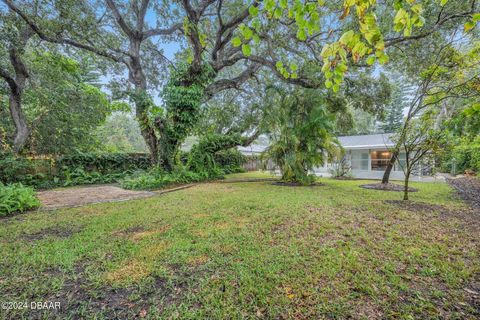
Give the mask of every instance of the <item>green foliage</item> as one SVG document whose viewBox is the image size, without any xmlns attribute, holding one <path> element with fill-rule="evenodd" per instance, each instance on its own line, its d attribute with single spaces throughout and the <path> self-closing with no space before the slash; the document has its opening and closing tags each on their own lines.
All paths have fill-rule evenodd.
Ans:
<svg viewBox="0 0 480 320">
<path fill-rule="evenodd" d="M 17 212 L 21 212 L 38 207 L 40 204 L 39 200 L 36 198 L 34 190 L 32 188 L 23 186 L 22 184 L 13 184 L 5 185 L 0 182 L 0 217 L 6 216 Z"/>
<path fill-rule="evenodd" d="M 349 162 L 345 156 L 345 154 L 344 150 L 341 150 L 332 157 L 332 165 L 330 169 L 329 170 L 329 174 L 330 172 L 332 178 L 352 178 L 353 176 L 351 170 L 351 166 Z"/>
<path fill-rule="evenodd" d="M 36 159 L 17 156 L 10 154 L 3 154 L 0 158 L 0 182 L 7 183 L 15 183 L 19 182 L 26 185 L 38 188 L 49 188 L 57 186 L 68 186 L 82 184 L 107 183 L 115 182 L 136 170 L 144 170 L 150 167 L 150 159 L 148 155 L 144 154 L 104 154 L 84 153 L 54 158 Z"/>
<path fill-rule="evenodd" d="M 54 169 L 54 163 L 49 159 L 35 159 L 18 156 L 16 156 L 10 153 L 0 153 L 0 182 L 9 184 L 12 183 L 21 183 L 30 186 L 38 187 L 47 183 L 50 178 L 53 177 Z"/>
<path fill-rule="evenodd" d="M 102 92 L 96 83 L 99 77 L 96 71 L 92 70 L 92 62 L 88 59 L 77 61 L 64 55 L 45 52 L 31 52 L 26 56 L 30 63 L 31 77 L 23 101 L 25 113 L 32 129 L 29 146 L 29 152 L 37 154 L 63 154 L 79 150 L 88 151 L 94 150 L 98 143 L 95 139 L 95 128 L 104 122 L 107 116 L 111 112 L 112 108 L 106 94 Z"/>
<path fill-rule="evenodd" d="M 192 150 L 188 153 L 183 153 L 179 154 L 180 161 L 186 165 L 177 166 L 176 170 L 168 172 L 159 167 L 146 171 L 140 171 L 122 180 L 121 184 L 123 188 L 132 189 L 150 190 L 163 188 L 167 185 L 188 183 L 223 178 L 226 173 L 242 172 L 241 166 L 246 160 L 245 156 L 235 149 L 230 149 L 239 144 L 241 140 L 240 135 L 227 135 L 209 134 L 192 147 Z"/>
<path fill-rule="evenodd" d="M 161 123 L 160 128 L 160 164 L 167 170 L 172 170 L 174 167 L 174 159 L 181 144 L 192 131 L 200 118 L 200 109 L 205 89 L 211 82 L 215 76 L 215 72 L 209 64 L 203 64 L 199 70 L 193 70 L 191 65 L 184 63 L 180 63 L 176 68 L 172 68 L 170 78 L 163 91 L 163 98 L 165 102 L 166 112 L 165 116 L 155 120 Z"/>
<path fill-rule="evenodd" d="M 194 172 L 205 172 L 208 174 L 212 173 L 216 176 L 219 166 L 216 161 L 215 156 L 217 152 L 224 151 L 241 144 L 241 136 L 237 134 L 232 135 L 210 134 L 202 138 L 199 143 L 193 146 L 191 151 L 190 151 L 187 163 L 187 167 Z"/>
<path fill-rule="evenodd" d="M 146 154 L 133 154 L 111 153 L 80 153 L 58 157 L 58 167 L 73 168 L 80 167 L 85 169 L 87 171 L 96 171 L 100 173 L 110 173 L 114 172 L 116 173 L 141 169 L 146 169 L 150 167 L 150 157 Z"/>
<path fill-rule="evenodd" d="M 277 108 L 271 115 L 272 119 L 271 130 L 271 144 L 267 150 L 265 156 L 273 160 L 280 168 L 283 181 L 298 183 L 306 185 L 314 182 L 315 177 L 308 172 L 316 166 L 322 165 L 326 159 L 324 153 L 331 154 L 336 150 L 336 141 L 333 135 L 333 117 L 329 114 L 324 106 L 325 102 L 321 96 L 315 90 L 298 90 L 287 93 L 279 91 Z"/>
<path fill-rule="evenodd" d="M 168 120 L 168 131 L 171 138 L 182 142 L 190 132 L 198 120 L 201 102 L 204 97 L 204 91 L 207 85 L 213 80 L 215 73 L 209 64 L 204 64 L 201 70 L 195 73 L 190 70 L 191 66 L 180 62 L 176 69 L 172 69 L 172 73 L 163 93 L 163 97 L 165 101 Z"/>
<path fill-rule="evenodd" d="M 401 82 L 397 82 L 393 88 L 392 93 L 392 98 L 390 103 L 386 105 L 383 111 L 384 116 L 381 127 L 382 131 L 388 133 L 394 132 L 399 129 L 403 122 L 403 114 L 404 110 L 408 107 L 408 94 L 409 94 L 407 86 Z M 403 79 L 399 80 L 402 81 Z"/>
<path fill-rule="evenodd" d="M 112 173 L 101 173 L 97 171 L 93 171 L 89 172 L 81 167 L 77 167 L 73 168 L 65 167 L 61 174 L 61 179 L 57 178 L 53 180 L 58 182 L 56 183 L 64 187 L 69 186 L 89 184 L 93 184 L 110 183 L 116 182 L 125 177 L 128 171 L 124 172 Z"/>
<path fill-rule="evenodd" d="M 243 155 L 241 152 L 234 148 L 226 150 L 222 150 L 214 154 L 214 158 L 215 164 L 221 168 L 226 174 L 243 172 L 245 171 L 242 166 L 248 161 L 247 156 Z"/>
<path fill-rule="evenodd" d="M 63 186 L 67 186 L 83 184 L 108 183 L 116 182 L 124 178 L 136 170 L 144 170 L 150 167 L 150 159 L 148 155 L 144 154 L 107 154 L 84 153 L 60 157 L 56 163 L 59 169 L 59 183 Z"/>
<path fill-rule="evenodd" d="M 98 150 L 110 153 L 147 153 L 147 147 L 141 135 L 138 123 L 131 115 L 125 112 L 116 112 L 107 118 L 105 123 L 97 129 L 96 134 L 95 134 L 99 142 Z"/>
<path fill-rule="evenodd" d="M 223 177 L 224 172 L 218 169 L 208 172 L 195 172 L 187 170 L 183 168 L 170 172 L 165 172 L 162 168 L 158 167 L 148 171 L 138 172 L 120 181 L 122 187 L 126 189 L 141 190 L 152 190 L 165 188 L 170 185 L 181 184 L 204 181 Z"/>
<path fill-rule="evenodd" d="M 480 172 L 480 136 L 478 136 L 472 140 L 467 138 L 463 138 L 458 141 L 450 152 L 446 153 L 442 163 L 442 169 L 446 171 L 451 172 L 455 163 L 455 170 L 457 174 L 461 174 L 466 170 L 471 170 L 479 174 Z"/>
</svg>

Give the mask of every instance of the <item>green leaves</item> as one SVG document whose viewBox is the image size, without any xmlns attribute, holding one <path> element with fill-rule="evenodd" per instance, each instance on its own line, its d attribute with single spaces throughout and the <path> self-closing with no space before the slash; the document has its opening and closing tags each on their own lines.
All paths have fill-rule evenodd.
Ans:
<svg viewBox="0 0 480 320">
<path fill-rule="evenodd" d="M 259 11 L 258 7 L 252 5 L 252 6 L 249 7 L 249 13 L 252 17 L 256 17 L 258 15 Z"/>
<path fill-rule="evenodd" d="M 247 57 L 251 55 L 251 47 L 247 44 L 242 44 L 242 51 L 243 55 Z"/>
<path fill-rule="evenodd" d="M 403 7 L 399 8 L 394 19 L 394 30 L 398 32 L 403 31 L 405 36 L 410 36 L 412 32 L 412 27 L 420 27 L 424 25 L 425 19 L 421 15 L 423 11 L 423 8 L 421 4 L 415 4 L 410 7 L 410 13 Z"/>
<path fill-rule="evenodd" d="M 240 35 L 232 38 L 231 42 L 234 47 L 238 47 L 241 46 L 242 51 L 243 55 L 247 57 L 251 55 L 252 49 L 249 43 L 252 39 L 255 44 L 257 44 L 260 42 L 260 38 L 254 31 L 254 30 L 242 23 L 239 27 L 239 31 Z M 243 37 L 243 42 L 242 40 Z"/>
<path fill-rule="evenodd" d="M 22 212 L 39 206 L 41 202 L 37 199 L 34 189 L 29 187 L 26 187 L 19 183 L 17 184 L 11 184 L 6 186 L 0 183 L 0 217 L 6 216 L 11 214 L 15 212 Z"/>
<path fill-rule="evenodd" d="M 299 29 L 297 32 L 296 36 L 298 40 L 305 41 L 307 37 L 306 33 L 304 29 Z"/>
<path fill-rule="evenodd" d="M 275 65 L 276 69 L 281 73 L 284 78 L 294 78 L 292 79 L 298 78 L 298 74 L 297 72 L 298 68 L 297 64 L 293 63 L 289 64 L 288 68 L 286 67 L 282 61 L 277 61 Z"/>
<path fill-rule="evenodd" d="M 465 23 L 464 27 L 464 31 L 467 32 L 474 28 L 476 24 L 476 23 L 472 21 L 469 21 Z"/>
<path fill-rule="evenodd" d="M 472 15 L 472 19 L 469 21 L 465 23 L 464 27 L 464 31 L 467 32 L 473 29 L 480 20 L 480 13 L 476 13 Z"/>
<path fill-rule="evenodd" d="M 239 47 L 242 43 L 241 39 L 239 38 L 241 37 L 236 36 L 238 37 L 234 37 L 232 40 L 232 43 L 234 47 Z"/>
</svg>

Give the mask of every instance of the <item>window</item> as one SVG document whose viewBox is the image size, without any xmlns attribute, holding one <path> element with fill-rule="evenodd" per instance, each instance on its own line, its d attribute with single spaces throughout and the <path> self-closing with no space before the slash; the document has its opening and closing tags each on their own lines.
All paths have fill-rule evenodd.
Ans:
<svg viewBox="0 0 480 320">
<path fill-rule="evenodd" d="M 373 151 L 371 152 L 372 162 L 371 161 L 372 170 L 379 171 L 384 171 L 388 165 L 389 162 L 392 156 L 392 153 L 384 150 L 385 151 Z"/>
<path fill-rule="evenodd" d="M 365 151 L 352 151 L 351 158 L 351 162 L 352 170 L 368 170 L 369 157 L 369 153 Z"/>
</svg>

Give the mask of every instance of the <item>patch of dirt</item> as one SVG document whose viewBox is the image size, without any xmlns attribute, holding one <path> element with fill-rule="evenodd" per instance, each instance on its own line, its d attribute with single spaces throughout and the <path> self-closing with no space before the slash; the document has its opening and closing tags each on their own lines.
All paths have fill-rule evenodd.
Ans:
<svg viewBox="0 0 480 320">
<path fill-rule="evenodd" d="M 420 295 L 424 301 L 429 301 L 434 304 L 438 312 L 437 318 L 442 319 L 479 319 L 480 315 L 479 292 L 475 291 L 475 286 L 479 283 L 474 280 L 465 288 L 455 288 L 449 287 L 444 283 L 435 279 L 424 278 L 414 275 L 409 280 L 408 285 L 409 289 L 402 292 L 398 298 L 402 303 L 414 306 L 421 304 Z M 420 319 L 426 318 L 424 313 L 416 313 L 413 317 Z M 443 293 L 439 297 L 435 291 Z"/>
<path fill-rule="evenodd" d="M 449 209 L 444 207 L 444 206 L 422 202 L 399 200 L 384 200 L 384 203 L 386 203 L 394 205 L 402 209 L 415 212 L 450 212 Z"/>
<path fill-rule="evenodd" d="M 360 185 L 359 187 L 367 189 L 377 190 L 386 191 L 391 191 L 402 192 L 404 191 L 404 187 L 405 186 L 391 183 L 384 184 L 382 183 L 374 183 L 372 184 L 368 184 Z M 408 188 L 409 192 L 416 192 L 419 190 L 418 189 L 410 187 Z"/>
<path fill-rule="evenodd" d="M 111 185 L 104 185 L 100 186 L 75 187 L 44 191 L 38 192 L 37 195 L 42 204 L 42 209 L 46 210 L 50 210 L 67 207 L 74 207 L 88 204 L 106 202 L 121 201 L 149 197 L 155 195 L 153 192 L 125 190 L 119 187 Z"/>
<path fill-rule="evenodd" d="M 169 306 L 178 304 L 189 289 L 189 279 L 194 275 L 178 270 L 174 270 L 178 275 L 173 282 L 164 278 L 152 276 L 140 283 L 126 287 L 115 287 L 111 286 L 99 287 L 89 281 L 86 271 L 87 263 L 80 263 L 75 268 L 74 276 L 68 275 L 59 271 L 49 270 L 44 275 L 50 277 L 65 277 L 63 287 L 53 295 L 35 299 L 35 301 L 59 301 L 62 309 L 53 311 L 30 310 L 28 316 L 32 319 L 39 319 L 94 318 L 101 314 L 100 318 L 111 319 L 135 319 L 147 317 L 154 310 L 156 315 Z"/>
<path fill-rule="evenodd" d="M 475 177 L 462 177 L 464 178 L 451 179 L 447 179 L 447 183 L 455 189 L 461 198 L 465 200 L 471 204 L 475 208 L 480 210 L 480 179 Z"/>
<path fill-rule="evenodd" d="M 345 176 L 341 176 L 339 177 L 334 177 L 331 179 L 338 180 L 349 180 L 347 181 L 356 180 L 362 180 L 357 178 Z"/>
<path fill-rule="evenodd" d="M 305 185 L 298 183 L 294 182 L 290 182 L 276 181 L 277 182 L 273 182 L 272 185 L 279 186 L 297 187 L 311 187 L 324 186 L 324 184 L 320 183 L 314 183 L 309 185 Z"/>
<path fill-rule="evenodd" d="M 37 232 L 28 234 L 26 233 L 21 234 L 18 238 L 21 240 L 36 241 L 41 240 L 47 237 L 65 238 L 69 238 L 74 234 L 79 232 L 84 228 L 81 226 L 55 226 L 51 227 L 47 227 Z"/>
<path fill-rule="evenodd" d="M 112 235 L 122 237 L 127 237 L 131 235 L 136 233 L 145 231 L 145 229 L 143 226 L 139 225 L 140 226 L 135 226 L 127 228 L 127 229 L 115 231 L 112 234 Z"/>
<path fill-rule="evenodd" d="M 439 219 L 447 220 L 451 218 L 455 218 L 461 221 L 463 226 L 468 229 L 473 231 L 480 232 L 480 218 L 479 211 L 473 210 L 469 208 L 463 209 L 458 208 L 453 210 L 447 207 L 440 205 L 435 204 L 431 204 L 423 202 L 399 200 L 385 200 L 382 202 L 393 205 L 401 209 L 406 210 L 413 212 L 420 213 L 435 213 L 439 214 Z"/>
</svg>

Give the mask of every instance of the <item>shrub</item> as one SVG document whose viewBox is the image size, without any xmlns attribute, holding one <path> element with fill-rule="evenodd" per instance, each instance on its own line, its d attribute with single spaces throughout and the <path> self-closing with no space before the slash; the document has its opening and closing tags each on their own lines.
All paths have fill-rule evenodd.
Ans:
<svg viewBox="0 0 480 320">
<path fill-rule="evenodd" d="M 69 186 L 85 184 L 90 184 L 111 183 L 116 182 L 124 177 L 131 172 L 112 173 L 101 173 L 96 171 L 92 172 L 86 172 L 83 168 L 79 167 L 71 169 L 67 167 L 65 171 L 62 172 L 62 180 L 58 182 L 63 186 Z"/>
<path fill-rule="evenodd" d="M 22 184 L 36 187 L 48 181 L 52 175 L 52 161 L 48 159 L 33 159 L 16 156 L 10 153 L 2 153 L 0 156 L 0 182 L 5 184 L 16 183 L 22 183 Z"/>
<path fill-rule="evenodd" d="M 331 175 L 332 178 L 351 178 L 353 177 L 350 164 L 347 159 L 342 155 L 337 156 L 332 162 L 332 166 L 328 170 Z"/>
<path fill-rule="evenodd" d="M 480 173 L 480 136 L 472 140 L 463 139 L 453 147 L 452 151 L 448 153 L 443 163 L 443 170 L 451 172 L 452 171 L 453 163 L 455 163 L 456 170 L 455 168 L 456 173 L 462 173 L 466 170 L 471 170 L 477 173 Z"/>
<path fill-rule="evenodd" d="M 233 149 L 223 150 L 218 152 L 214 154 L 214 161 L 226 174 L 233 173 L 245 172 L 243 166 L 247 161 L 247 157 L 240 152 L 236 149 L 232 148 Z"/>
<path fill-rule="evenodd" d="M 150 158 L 148 154 L 141 154 L 109 153 L 79 153 L 59 157 L 57 161 L 60 168 L 81 168 L 85 171 L 89 172 L 110 173 L 114 173 L 142 169 L 148 169 L 151 164 Z"/>
<path fill-rule="evenodd" d="M 26 210 L 38 207 L 40 204 L 39 200 L 36 198 L 34 190 L 32 188 L 23 186 L 22 184 L 15 184 L 5 185 L 0 182 L 0 216 L 6 216 L 16 212 L 22 212 Z"/>
<path fill-rule="evenodd" d="M 59 186 L 69 186 L 82 184 L 109 183 L 118 181 L 136 170 L 144 170 L 149 168 L 150 164 L 150 160 L 148 154 L 111 154 L 79 153 L 55 158 L 35 159 L 17 156 L 10 154 L 0 154 L 0 182 L 7 183 L 19 183 L 37 188 L 49 188 Z"/>
<path fill-rule="evenodd" d="M 157 167 L 148 171 L 138 172 L 120 181 L 121 186 L 126 189 L 141 190 L 149 190 L 160 189 L 173 184 L 181 184 L 204 181 L 221 178 L 224 176 L 224 172 L 219 169 L 213 169 L 209 171 L 205 171 L 197 172 L 189 171 L 185 168 L 181 168 L 173 172 L 167 173 Z"/>
</svg>

